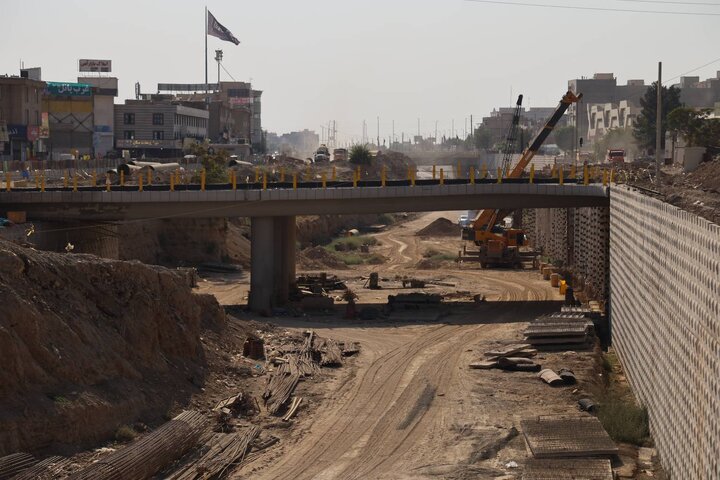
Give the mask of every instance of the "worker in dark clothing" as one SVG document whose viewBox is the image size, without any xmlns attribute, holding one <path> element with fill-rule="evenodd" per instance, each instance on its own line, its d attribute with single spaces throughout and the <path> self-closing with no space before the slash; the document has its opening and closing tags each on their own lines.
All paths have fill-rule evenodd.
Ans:
<svg viewBox="0 0 720 480">
<path fill-rule="evenodd" d="M 574 291 L 573 291 L 572 287 L 568 286 L 566 289 L 565 296 L 565 300 L 564 304 L 567 306 L 575 306 L 576 302 L 574 295 Z"/>
</svg>

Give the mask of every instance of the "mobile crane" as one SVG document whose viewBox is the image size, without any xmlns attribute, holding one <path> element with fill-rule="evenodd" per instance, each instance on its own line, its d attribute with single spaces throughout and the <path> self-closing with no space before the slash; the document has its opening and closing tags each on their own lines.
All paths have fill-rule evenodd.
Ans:
<svg viewBox="0 0 720 480">
<path fill-rule="evenodd" d="M 473 241 L 479 247 L 479 251 L 469 252 L 464 246 L 463 259 L 467 260 L 472 258 L 478 260 L 483 268 L 492 265 L 501 265 L 521 268 L 524 257 L 520 249 L 526 242 L 525 233 L 522 229 L 507 228 L 498 224 L 510 211 L 486 209 L 479 212 L 472 225 L 462 229 L 462 239 Z M 571 104 L 576 103 L 582 98 L 582 94 L 576 94 L 569 90 L 562 98 L 556 110 L 528 148 L 524 150 L 517 164 L 505 178 L 520 178 L 527 167 L 537 152 Z"/>
</svg>

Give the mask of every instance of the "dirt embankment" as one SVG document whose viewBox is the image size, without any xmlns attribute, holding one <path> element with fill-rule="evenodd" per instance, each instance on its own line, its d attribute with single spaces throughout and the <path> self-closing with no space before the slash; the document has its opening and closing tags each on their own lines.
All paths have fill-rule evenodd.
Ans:
<svg viewBox="0 0 720 480">
<path fill-rule="evenodd" d="M 325 243 L 329 243 L 331 239 L 337 236 L 343 230 L 357 228 L 378 223 L 384 223 L 382 217 L 376 214 L 354 215 L 330 215 L 297 217 L 297 240 L 303 248 Z"/>
<path fill-rule="evenodd" d="M 459 226 L 446 218 L 442 217 L 432 222 L 417 232 L 417 236 L 428 237 L 443 237 L 452 236 L 459 237 Z"/>
<path fill-rule="evenodd" d="M 62 451 L 90 445 L 113 436 L 119 426 L 139 420 L 147 422 L 157 421 L 176 405 L 186 404 L 192 393 L 198 391 L 206 374 L 205 357 L 200 337 L 202 328 L 222 328 L 226 318 L 213 296 L 192 294 L 190 275 L 186 272 L 128 262 L 101 259 L 94 256 L 41 252 L 0 241 L 0 298 L 4 299 L 0 316 L 0 422 L 0 455 L 23 450 Z"/>
<path fill-rule="evenodd" d="M 702 163 L 694 172 L 685 173 L 676 167 L 665 167 L 660 182 L 656 180 L 653 166 L 644 167 L 626 166 L 622 173 L 627 175 L 627 182 L 636 185 L 658 191 L 665 197 L 665 201 L 682 209 L 693 213 L 715 223 L 720 225 L 720 159 Z"/>
</svg>

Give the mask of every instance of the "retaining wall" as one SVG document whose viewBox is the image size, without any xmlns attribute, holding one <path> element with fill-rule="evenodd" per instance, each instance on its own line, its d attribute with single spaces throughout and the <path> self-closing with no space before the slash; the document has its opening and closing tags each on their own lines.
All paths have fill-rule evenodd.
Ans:
<svg viewBox="0 0 720 480">
<path fill-rule="evenodd" d="M 613 187 L 611 193 L 610 220 L 610 301 L 613 342 L 637 397 L 649 410 L 652 432 L 664 467 L 672 479 L 716 479 L 720 477 L 720 227 L 683 210 L 625 187 Z"/>
<path fill-rule="evenodd" d="M 573 272 L 576 280 L 574 287 L 581 287 L 587 294 L 589 298 L 604 300 L 607 294 L 608 276 L 608 230 L 609 212 L 607 208 L 598 207 L 594 208 L 545 209 L 523 210 L 522 225 L 529 237 L 532 244 L 546 256 Z"/>
</svg>

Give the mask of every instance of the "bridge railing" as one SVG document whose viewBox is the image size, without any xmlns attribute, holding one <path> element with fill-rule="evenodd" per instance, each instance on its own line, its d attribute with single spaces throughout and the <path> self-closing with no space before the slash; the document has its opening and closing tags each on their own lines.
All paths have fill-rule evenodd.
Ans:
<svg viewBox="0 0 720 480">
<path fill-rule="evenodd" d="M 5 172 L 0 181 L 0 193 L 12 191 L 58 191 L 101 190 L 111 191 L 206 190 L 301 188 L 353 188 L 399 186 L 508 183 L 571 184 L 578 185 L 622 183 L 625 171 L 617 174 L 612 165 L 585 165 L 580 168 L 570 165 L 553 165 L 536 172 L 533 164 L 521 178 L 510 178 L 499 167 L 492 171 L 485 165 L 464 168 L 459 164 L 455 166 L 433 166 L 421 169 L 409 167 L 402 179 L 396 173 L 392 179 L 384 166 L 375 178 L 369 178 L 369 174 L 358 167 L 349 172 L 345 170 L 340 174 L 335 166 L 288 170 L 281 168 L 256 167 L 251 171 L 240 171 L 229 169 L 224 172 L 209 172 L 202 168 L 165 170 L 148 168 L 140 168 L 127 175 L 122 171 L 115 173 L 104 170 L 41 170 L 17 172 Z"/>
</svg>

